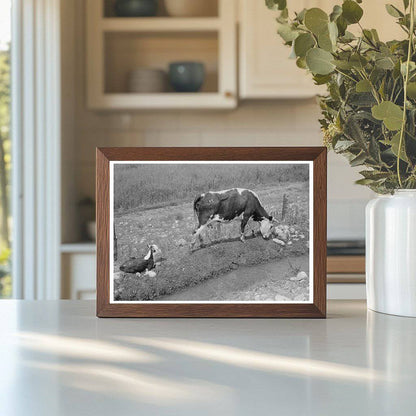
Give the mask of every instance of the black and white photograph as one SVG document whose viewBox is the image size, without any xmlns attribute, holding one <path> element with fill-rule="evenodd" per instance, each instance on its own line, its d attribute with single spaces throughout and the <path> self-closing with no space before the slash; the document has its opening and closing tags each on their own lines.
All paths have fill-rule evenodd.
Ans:
<svg viewBox="0 0 416 416">
<path fill-rule="evenodd" d="M 115 161 L 110 163 L 110 303 L 168 302 L 287 303 L 313 303 L 313 257 L 311 250 L 313 216 L 311 206 L 313 192 L 312 163 L 295 161 L 251 162 L 178 162 L 167 161 L 125 162 Z"/>
</svg>

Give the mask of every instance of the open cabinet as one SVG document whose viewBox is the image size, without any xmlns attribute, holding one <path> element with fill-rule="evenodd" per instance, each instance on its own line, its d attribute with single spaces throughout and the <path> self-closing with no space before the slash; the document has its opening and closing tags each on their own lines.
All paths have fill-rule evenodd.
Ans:
<svg viewBox="0 0 416 416">
<path fill-rule="evenodd" d="M 209 0 L 217 3 L 217 16 L 197 17 L 170 17 L 161 13 L 155 17 L 114 17 L 114 2 L 110 0 L 87 0 L 87 104 L 90 109 L 124 109 L 235 108 L 237 103 L 236 38 L 236 29 L 235 2 L 228 0 Z M 198 92 L 186 93 L 175 92 L 168 86 L 163 92 L 151 93 L 128 92 L 127 82 L 130 72 L 139 69 L 152 69 L 161 70 L 167 73 L 169 64 L 178 61 L 196 61 L 204 64 L 206 76 L 202 89 Z"/>
</svg>

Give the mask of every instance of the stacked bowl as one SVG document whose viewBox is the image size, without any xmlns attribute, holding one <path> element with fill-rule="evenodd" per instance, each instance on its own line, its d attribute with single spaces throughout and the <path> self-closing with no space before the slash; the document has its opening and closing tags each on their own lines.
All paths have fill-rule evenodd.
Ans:
<svg viewBox="0 0 416 416">
<path fill-rule="evenodd" d="M 128 82 L 128 91 L 132 93 L 159 93 L 167 91 L 167 79 L 166 72 L 160 69 L 143 68 L 139 68 L 134 70 L 129 73 Z"/>
<path fill-rule="evenodd" d="M 218 14 L 217 6 L 218 6 L 217 0 L 164 0 L 166 10 L 169 16 L 176 17 L 196 17 L 217 16 Z"/>
</svg>

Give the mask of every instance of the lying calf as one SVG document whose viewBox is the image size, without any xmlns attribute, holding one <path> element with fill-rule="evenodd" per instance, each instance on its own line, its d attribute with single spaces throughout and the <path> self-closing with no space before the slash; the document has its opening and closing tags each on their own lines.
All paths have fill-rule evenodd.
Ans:
<svg viewBox="0 0 416 416">
<path fill-rule="evenodd" d="M 143 259 L 132 258 L 123 263 L 120 267 L 120 271 L 127 273 L 133 273 L 140 276 L 143 272 L 144 273 L 153 277 L 156 275 L 155 272 L 150 271 L 156 267 L 157 260 L 160 260 L 160 256 L 161 252 L 157 245 L 148 245 L 149 251 Z"/>
</svg>

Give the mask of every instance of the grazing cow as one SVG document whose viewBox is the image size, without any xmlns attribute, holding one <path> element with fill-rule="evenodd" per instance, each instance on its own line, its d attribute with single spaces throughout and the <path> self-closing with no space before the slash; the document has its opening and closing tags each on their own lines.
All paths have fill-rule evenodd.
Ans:
<svg viewBox="0 0 416 416">
<path fill-rule="evenodd" d="M 245 239 L 244 232 L 246 225 L 250 218 L 260 223 L 260 231 L 264 239 L 271 237 L 273 226 L 273 218 L 269 215 L 261 204 L 257 195 L 252 190 L 237 188 L 215 192 L 211 192 L 204 193 L 195 198 L 194 203 L 194 211 L 198 219 L 199 226 L 195 232 L 195 236 L 192 247 L 196 244 L 197 239 L 201 240 L 201 232 L 210 224 L 214 222 L 228 222 L 242 215 L 240 240 L 244 242 Z"/>
<path fill-rule="evenodd" d="M 155 268 L 157 260 L 157 256 L 160 255 L 160 250 L 157 245 L 151 244 L 153 245 L 148 245 L 149 250 L 145 257 L 141 259 L 132 258 L 128 260 L 120 266 L 120 271 L 128 273 L 134 273 L 138 275 L 144 272 L 148 273 L 151 270 Z"/>
</svg>

